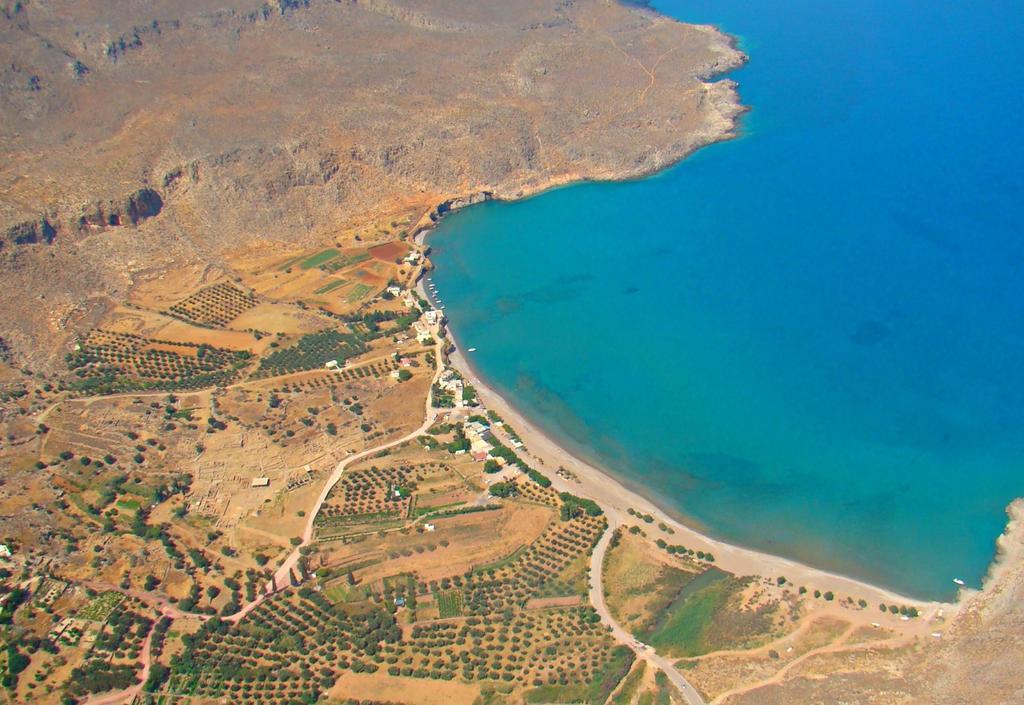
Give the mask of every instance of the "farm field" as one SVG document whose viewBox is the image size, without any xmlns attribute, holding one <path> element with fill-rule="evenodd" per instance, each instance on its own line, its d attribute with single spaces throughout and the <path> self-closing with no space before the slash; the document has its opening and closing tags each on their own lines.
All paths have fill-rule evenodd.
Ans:
<svg viewBox="0 0 1024 705">
<path fill-rule="evenodd" d="M 95 329 L 80 342 L 76 351 L 68 357 L 68 365 L 72 372 L 65 384 L 67 389 L 80 393 L 98 394 L 148 390 L 179 390 L 196 389 L 226 383 L 238 378 L 251 359 L 249 351 L 235 351 L 204 345 L 181 343 Z"/>
<path fill-rule="evenodd" d="M 418 268 L 401 261 L 401 257 L 381 257 L 372 253 L 408 253 L 409 245 L 397 242 L 386 242 L 371 247 L 355 248 L 336 247 L 299 253 L 286 257 L 277 256 L 255 257 L 239 264 L 243 283 L 264 300 L 283 302 L 307 301 L 334 315 L 348 315 L 359 309 L 364 303 L 381 292 L 389 281 L 408 282 Z M 231 326 L 239 328 L 240 317 Z"/>
<path fill-rule="evenodd" d="M 348 283 L 345 279 L 335 279 L 330 281 L 312 293 L 315 295 L 320 295 L 325 294 Z"/>
<path fill-rule="evenodd" d="M 326 249 L 304 260 L 301 260 L 299 266 L 302 269 L 309 269 L 317 267 L 337 258 L 341 253 L 335 249 Z"/>
<path fill-rule="evenodd" d="M 258 300 L 252 292 L 246 291 L 229 282 L 221 282 L 205 287 L 176 303 L 167 310 L 168 314 L 202 326 L 217 327 L 224 327 L 240 315 L 257 304 Z"/>
<path fill-rule="evenodd" d="M 221 632 L 207 625 L 199 629 L 187 662 L 180 663 L 168 682 L 167 693 L 196 698 L 215 698 L 229 691 L 242 703 L 258 702 L 269 691 L 299 698 L 317 683 L 294 675 L 295 665 L 312 673 L 330 672 L 331 694 L 339 698 L 346 682 L 359 694 L 373 682 L 395 702 L 422 703 L 410 681 L 437 680 L 439 696 L 472 701 L 485 690 L 520 691 L 527 702 L 580 700 L 603 702 L 632 664 L 632 653 L 613 644 L 589 607 L 552 605 L 542 610 L 527 610 L 525 605 L 566 566 L 591 550 L 605 519 L 581 514 L 553 521 L 561 501 L 555 492 L 535 490 L 548 509 L 540 534 L 525 542 L 506 559 L 459 573 L 446 560 L 444 577 L 429 579 L 412 564 L 399 568 L 396 561 L 387 561 L 388 573 L 377 578 L 367 570 L 377 565 L 371 558 L 321 550 L 313 559 L 315 586 L 286 591 L 265 602 L 240 626 Z M 371 467 L 359 470 L 365 477 L 354 476 L 349 490 L 357 493 L 340 505 L 358 512 L 375 509 L 383 499 L 365 499 L 362 490 L 373 477 L 392 489 L 398 481 L 413 484 L 413 478 Z M 267 663 L 276 676 L 259 683 L 224 675 L 223 663 L 243 665 L 254 659 Z M 290 653 L 299 654 L 298 663 L 287 663 L 268 645 L 287 623 Z M 431 537 L 454 545 L 462 540 L 438 526 Z M 535 512 L 537 505 L 510 499 L 509 504 Z M 216 679 L 210 669 L 214 656 L 219 664 Z"/>
<path fill-rule="evenodd" d="M 83 620 L 103 623 L 109 616 L 117 605 L 124 599 L 123 595 L 117 592 L 110 591 L 101 594 L 92 599 L 89 603 L 76 614 L 76 617 Z"/>
<path fill-rule="evenodd" d="M 403 267 L 392 260 L 410 247 L 408 243 L 247 258 L 231 276 L 217 270 L 141 284 L 131 300 L 95 326 L 68 360 L 70 370 L 18 400 L 29 422 L 13 423 L 4 462 L 25 480 L 18 495 L 2 496 L 4 513 L 21 523 L 4 539 L 22 553 L 42 547 L 58 560 L 39 584 L 68 586 L 49 604 L 15 611 L 15 628 L 40 640 L 52 631 L 61 651 L 36 650 L 16 690 L 21 702 L 51 686 L 46 705 L 135 684 L 142 645 L 149 638 L 159 667 L 143 702 L 281 704 L 387 693 L 390 702 L 417 705 L 427 689 L 446 701 L 499 703 L 605 703 L 633 665 L 632 652 L 615 643 L 588 602 L 590 553 L 608 526 L 597 504 L 554 491 L 545 475 L 516 466 L 523 461 L 482 428 L 498 421 L 469 394 L 459 398 L 430 389 L 444 350 L 417 340 L 424 325 L 436 326 L 413 295 L 376 294 Z M 776 666 L 839 644 L 888 644 L 888 636 L 853 631 L 838 610 L 859 608 L 822 601 L 815 620 L 799 621 L 797 601 L 781 600 L 782 586 L 716 572 L 710 556 L 651 539 L 654 520 L 632 511 L 640 525 L 617 530 L 605 567 L 608 604 L 621 623 L 679 663 L 707 693 L 746 687 Z M 678 701 L 656 673 L 646 671 L 627 682 L 636 703 Z M 346 283 L 321 293 L 327 267 L 342 266 Z M 324 484 L 346 458 L 363 451 L 324 495 Z M 343 299 L 358 286 L 363 300 L 331 309 L 322 301 Z M 504 462 L 498 482 L 486 461 Z M 779 657 L 776 642 L 793 646 Z"/>
<path fill-rule="evenodd" d="M 414 705 L 474 705 L 480 694 L 480 688 L 474 685 L 455 681 L 433 681 L 427 688 L 421 679 L 406 677 L 374 674 L 370 675 L 350 672 L 343 675 L 329 692 L 330 697 L 342 702 L 348 699 L 360 701 L 367 700 Z"/>
<path fill-rule="evenodd" d="M 224 330 L 198 326 L 160 312 L 126 307 L 119 307 L 113 311 L 105 329 L 118 333 L 133 334 L 178 343 L 219 347 L 237 351 L 248 350 L 259 352 L 264 347 L 251 332 L 243 330 Z"/>
</svg>

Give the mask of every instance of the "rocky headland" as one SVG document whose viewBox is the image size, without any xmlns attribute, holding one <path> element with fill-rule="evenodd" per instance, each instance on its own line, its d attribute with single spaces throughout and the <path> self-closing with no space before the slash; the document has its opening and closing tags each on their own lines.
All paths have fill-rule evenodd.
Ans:
<svg viewBox="0 0 1024 705">
<path fill-rule="evenodd" d="M 497 4 L 425 0 L 302 0 L 202 2 L 73 2 L 26 0 L 5 3 L 0 14 L 0 113 L 0 267 L 7 286 L 0 300 L 6 338 L 17 360 L 48 368 L 65 353 L 72 335 L 86 328 L 140 279 L 183 263 L 210 262 L 241 248 L 367 240 L 394 233 L 446 203 L 474 197 L 516 198 L 575 180 L 630 178 L 657 171 L 703 145 L 732 136 L 741 106 L 732 80 L 712 80 L 745 61 L 727 37 L 712 27 L 683 24 L 644 9 L 613 2 L 562 2 L 519 0 Z"/>
</svg>

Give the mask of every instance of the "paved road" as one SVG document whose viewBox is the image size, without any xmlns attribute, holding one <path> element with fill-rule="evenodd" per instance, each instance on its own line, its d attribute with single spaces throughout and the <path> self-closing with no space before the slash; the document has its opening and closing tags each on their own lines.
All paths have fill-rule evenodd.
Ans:
<svg viewBox="0 0 1024 705">
<path fill-rule="evenodd" d="M 662 670 L 683 696 L 688 705 L 707 705 L 697 690 L 690 684 L 669 659 L 657 654 L 650 646 L 639 648 L 637 639 L 616 622 L 606 604 L 603 589 L 603 563 L 615 529 L 619 526 L 620 522 L 614 515 L 609 515 L 609 526 L 595 547 L 590 560 L 590 600 L 604 624 L 610 627 L 612 636 L 619 642 L 633 650 L 636 655 Z"/>
</svg>

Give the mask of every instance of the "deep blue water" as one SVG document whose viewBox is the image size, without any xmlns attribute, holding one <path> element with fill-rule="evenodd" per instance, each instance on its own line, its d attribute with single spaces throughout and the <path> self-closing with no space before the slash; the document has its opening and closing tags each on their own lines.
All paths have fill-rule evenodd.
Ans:
<svg viewBox="0 0 1024 705">
<path fill-rule="evenodd" d="M 751 62 L 733 75 L 748 106 L 741 139 L 704 149 L 675 168 L 642 182 L 570 186 L 518 203 L 488 203 L 453 214 L 432 237 L 437 283 L 456 334 L 465 345 L 479 347 L 472 362 L 504 395 L 561 439 L 723 539 L 798 558 L 927 598 L 952 598 L 954 575 L 979 585 L 1006 519 L 1004 507 L 1024 490 L 1024 145 L 1020 130 L 1024 111 L 1024 5 L 1018 2 L 932 3 L 897 0 L 832 3 L 791 0 L 771 2 L 662 0 L 657 8 L 684 21 L 713 23 L 739 36 Z"/>
</svg>

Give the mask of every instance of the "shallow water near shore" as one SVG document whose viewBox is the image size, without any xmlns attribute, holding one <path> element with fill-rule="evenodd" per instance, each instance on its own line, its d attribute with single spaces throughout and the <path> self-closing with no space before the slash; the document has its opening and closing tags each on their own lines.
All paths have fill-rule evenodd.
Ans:
<svg viewBox="0 0 1024 705">
<path fill-rule="evenodd" d="M 1021 138 L 1024 7 L 1011 3 L 937 6 L 911 2 L 812 3 L 667 2 L 656 9 L 685 21 L 712 23 L 740 36 L 752 63 L 733 75 L 752 113 L 744 118 L 742 139 L 706 148 L 666 173 L 635 183 L 575 185 L 517 203 L 485 203 L 448 216 L 431 238 L 436 282 L 449 318 L 477 370 L 507 399 L 566 443 L 721 538 L 806 561 L 923 598 L 953 598 L 953 576 L 978 587 L 1006 520 L 1004 507 L 1024 490 L 1024 142 Z"/>
</svg>

